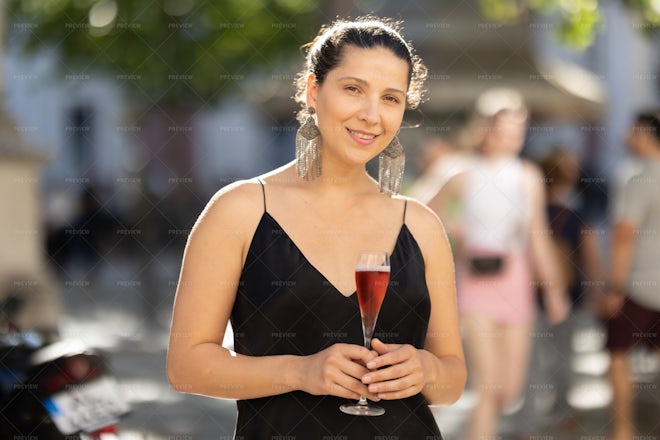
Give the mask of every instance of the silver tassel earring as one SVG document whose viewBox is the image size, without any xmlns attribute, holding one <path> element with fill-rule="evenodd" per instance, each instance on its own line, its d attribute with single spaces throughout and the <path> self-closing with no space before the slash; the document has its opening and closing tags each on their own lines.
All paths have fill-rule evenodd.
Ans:
<svg viewBox="0 0 660 440">
<path fill-rule="evenodd" d="M 379 154 L 379 189 L 381 193 L 391 196 L 399 193 L 404 174 L 405 158 L 404 150 L 397 137 L 395 136 L 388 146 Z"/>
<path fill-rule="evenodd" d="M 298 176 L 306 180 L 313 180 L 321 175 L 321 163 L 320 132 L 313 115 L 315 112 L 311 106 L 308 110 L 309 115 L 303 124 L 298 130 L 296 134 L 296 149 L 295 153 L 296 157 L 296 168 Z"/>
</svg>

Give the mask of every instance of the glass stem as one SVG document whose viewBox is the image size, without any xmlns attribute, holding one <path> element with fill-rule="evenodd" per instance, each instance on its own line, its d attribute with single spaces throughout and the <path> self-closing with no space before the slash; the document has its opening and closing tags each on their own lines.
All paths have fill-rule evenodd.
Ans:
<svg viewBox="0 0 660 440">
<path fill-rule="evenodd" d="M 364 345 L 367 349 L 371 350 L 371 344 L 373 330 L 371 333 L 367 333 L 365 330 L 364 335 Z M 360 398 L 358 402 L 358 405 L 365 406 L 369 405 L 368 404 L 367 398 L 364 396 L 360 396 Z"/>
<path fill-rule="evenodd" d="M 370 335 L 366 335 L 365 333 L 364 338 L 364 345 L 367 349 L 371 350 L 371 346 L 372 336 Z"/>
</svg>

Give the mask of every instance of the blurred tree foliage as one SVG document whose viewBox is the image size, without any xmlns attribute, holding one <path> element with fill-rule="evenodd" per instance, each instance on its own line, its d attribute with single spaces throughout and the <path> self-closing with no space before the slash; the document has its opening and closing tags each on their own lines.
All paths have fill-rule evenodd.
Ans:
<svg viewBox="0 0 660 440">
<path fill-rule="evenodd" d="M 479 0 L 481 11 L 487 19 L 507 24 L 514 24 L 531 12 L 535 12 L 543 14 L 551 14 L 557 17 L 557 25 L 556 34 L 560 42 L 574 48 L 583 49 L 592 44 L 599 27 L 603 25 L 603 18 L 599 4 L 599 0 Z M 660 26 L 660 2 L 656 0 L 618 0 L 630 10 L 638 24 L 637 28 L 644 33 L 651 34 L 656 32 Z"/>
<path fill-rule="evenodd" d="M 110 72 L 133 87 L 138 95 L 155 102 L 212 102 L 234 85 L 248 86 L 244 79 L 256 68 L 266 69 L 281 65 L 290 55 L 299 60 L 298 48 L 315 33 L 318 26 L 316 12 L 324 0 L 21 0 L 8 0 L 8 12 L 14 44 L 30 52 L 45 48 L 56 51 L 65 74 L 89 74 L 96 71 Z M 599 27 L 604 23 L 598 0 L 478 0 L 482 12 L 487 19 L 504 23 L 514 23 L 531 13 L 551 14 L 558 18 L 557 34 L 561 42 L 576 48 L 584 48 L 591 44 Z M 639 28 L 646 32 L 655 32 L 660 25 L 660 4 L 658 0 L 618 0 L 631 9 L 639 21 Z"/>
<path fill-rule="evenodd" d="M 57 52 L 60 66 L 65 74 L 92 74 L 100 71 L 111 74 L 133 87 L 134 98 L 163 103 L 211 103 L 238 83 L 245 87 L 245 78 L 256 68 L 268 69 L 277 66 L 293 55 L 300 61 L 299 46 L 309 40 L 316 30 L 315 12 L 319 0 L 145 0 L 9 0 L 7 13 L 10 24 L 12 43 L 29 53 L 46 48 Z"/>
</svg>

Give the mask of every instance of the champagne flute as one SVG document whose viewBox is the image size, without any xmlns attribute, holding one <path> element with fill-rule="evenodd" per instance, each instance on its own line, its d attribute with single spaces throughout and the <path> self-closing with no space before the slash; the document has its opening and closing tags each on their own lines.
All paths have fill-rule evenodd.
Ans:
<svg viewBox="0 0 660 440">
<path fill-rule="evenodd" d="M 357 264 L 355 274 L 356 278 L 357 296 L 360 310 L 365 347 L 371 350 L 371 343 L 377 318 L 389 283 L 390 273 L 390 263 L 388 253 L 379 251 L 372 251 L 368 252 L 361 252 Z M 340 405 L 340 410 L 346 414 L 368 416 L 377 416 L 385 413 L 385 408 L 369 403 L 365 396 L 361 396 L 358 402 Z"/>
</svg>

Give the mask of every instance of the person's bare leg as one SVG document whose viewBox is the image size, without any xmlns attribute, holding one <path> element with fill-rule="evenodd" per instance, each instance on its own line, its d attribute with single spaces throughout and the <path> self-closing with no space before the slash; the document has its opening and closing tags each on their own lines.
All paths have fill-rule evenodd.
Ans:
<svg viewBox="0 0 660 440">
<path fill-rule="evenodd" d="M 610 353 L 611 361 L 609 373 L 610 382 L 612 386 L 613 396 L 611 406 L 612 427 L 611 440 L 631 440 L 634 434 L 633 388 L 630 376 L 628 353 L 626 352 L 618 351 Z"/>
<path fill-rule="evenodd" d="M 500 326 L 500 331 L 502 335 L 502 343 L 500 347 L 500 357 L 504 360 L 499 364 L 500 370 L 498 373 L 502 386 L 500 397 L 502 407 L 504 408 L 515 403 L 521 398 L 523 388 L 527 381 L 532 344 L 537 342 L 532 336 L 533 323 L 524 323 L 526 324 L 504 325 Z"/>
<path fill-rule="evenodd" d="M 464 331 L 465 347 L 468 359 L 468 364 L 471 387 L 477 394 L 477 402 L 470 415 L 466 429 L 465 439 L 482 440 L 496 438 L 498 421 L 500 411 L 499 397 L 502 384 L 497 372 L 501 370 L 500 364 L 505 356 L 499 349 L 502 337 L 495 325 L 489 318 L 473 315 L 463 315 L 461 320 Z"/>
</svg>

